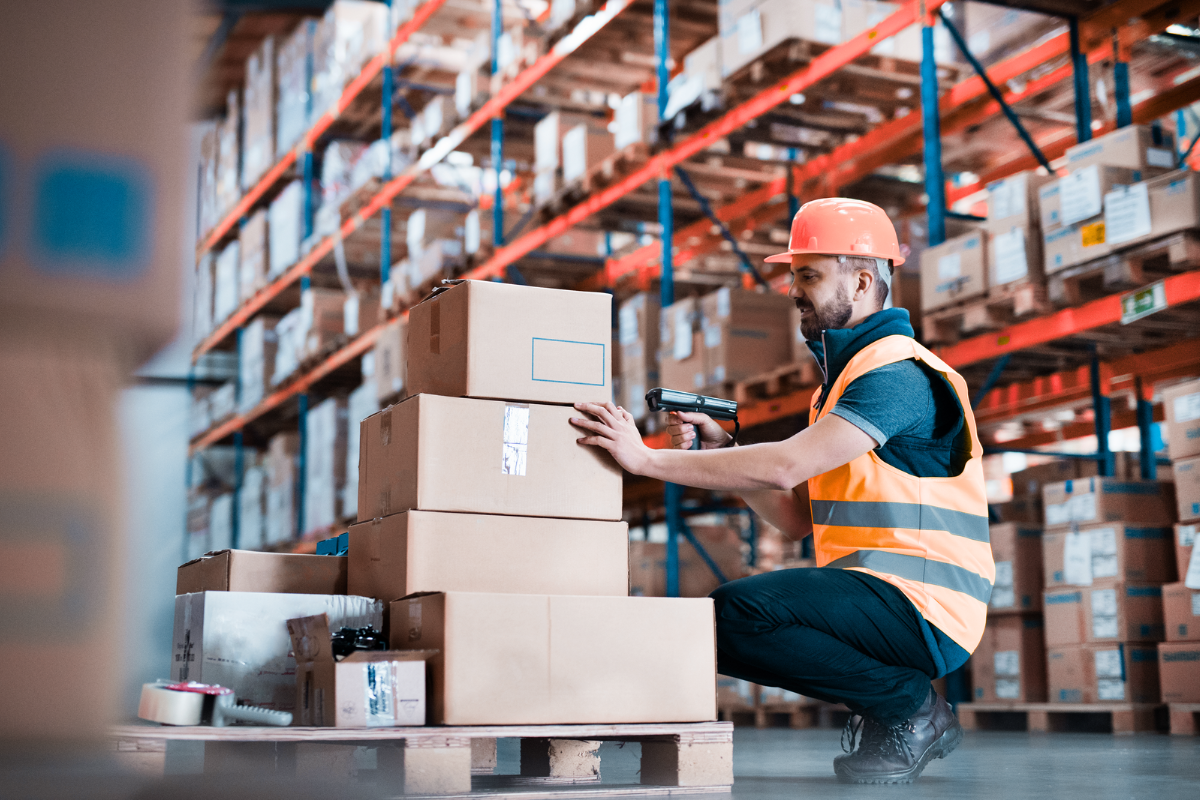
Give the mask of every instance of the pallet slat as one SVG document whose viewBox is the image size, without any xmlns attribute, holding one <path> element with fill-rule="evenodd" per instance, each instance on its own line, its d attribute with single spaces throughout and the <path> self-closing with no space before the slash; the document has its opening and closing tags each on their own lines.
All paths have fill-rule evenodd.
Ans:
<svg viewBox="0 0 1200 800">
<path fill-rule="evenodd" d="M 1025 718 L 1025 729 L 1032 732 L 1062 731 L 1069 729 L 1071 721 L 1067 718 L 1083 715 L 1108 715 L 1112 733 L 1119 734 L 1154 731 L 1160 728 L 1159 718 L 1163 705 L 1154 704 L 1122 703 L 1073 704 L 1057 703 L 964 703 L 958 705 L 956 712 L 964 728 L 970 730 L 994 730 L 1004 728 L 1004 719 L 998 715 L 1024 714 Z"/>
</svg>

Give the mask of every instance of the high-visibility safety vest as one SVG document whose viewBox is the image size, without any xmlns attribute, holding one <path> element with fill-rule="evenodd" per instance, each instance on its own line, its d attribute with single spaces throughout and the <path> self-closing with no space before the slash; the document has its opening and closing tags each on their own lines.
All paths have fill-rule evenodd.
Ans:
<svg viewBox="0 0 1200 800">
<path fill-rule="evenodd" d="M 810 425 L 829 413 L 853 379 L 879 367 L 911 358 L 924 362 L 946 378 L 958 396 L 970 436 L 970 457 L 961 474 L 951 477 L 919 478 L 883 462 L 873 450 L 808 481 L 817 567 L 851 569 L 874 575 L 898 587 L 925 618 L 970 653 L 977 647 L 985 627 L 987 607 L 996 573 L 990 544 L 982 453 L 965 381 L 952 368 L 909 336 L 890 335 L 866 346 L 851 359 L 831 387 L 823 405 L 818 408 L 821 389 L 814 394 L 810 409 Z"/>
</svg>

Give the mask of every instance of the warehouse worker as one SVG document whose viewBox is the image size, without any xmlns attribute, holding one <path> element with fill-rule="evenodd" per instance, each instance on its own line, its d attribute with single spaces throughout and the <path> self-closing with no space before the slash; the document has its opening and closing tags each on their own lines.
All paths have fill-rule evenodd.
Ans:
<svg viewBox="0 0 1200 800">
<path fill-rule="evenodd" d="M 797 540 L 812 532 L 818 568 L 781 570 L 729 582 L 715 591 L 719 673 L 849 706 L 852 712 L 834 768 L 840 779 L 863 783 L 912 782 L 932 759 L 947 756 L 961 741 L 963 731 L 946 701 L 934 691 L 930 681 L 962 666 L 981 639 L 995 571 L 989 542 L 981 447 L 963 378 L 915 340 L 906 310 L 885 307 L 893 267 L 903 263 L 894 227 L 882 209 L 860 200 L 829 198 L 804 204 L 792 222 L 789 250 L 766 261 L 791 263 L 791 296 L 801 312 L 801 329 L 825 379 L 811 401 L 809 426 L 785 441 L 726 448 L 731 437 L 706 414 L 674 414 L 668 428 L 674 450 L 652 450 L 644 445 L 630 414 L 610 403 L 577 405 L 596 420 L 573 420 L 587 434 L 579 442 L 604 448 L 629 472 L 678 484 L 737 493 L 765 520 Z M 688 451 L 698 435 L 702 450 Z"/>
</svg>

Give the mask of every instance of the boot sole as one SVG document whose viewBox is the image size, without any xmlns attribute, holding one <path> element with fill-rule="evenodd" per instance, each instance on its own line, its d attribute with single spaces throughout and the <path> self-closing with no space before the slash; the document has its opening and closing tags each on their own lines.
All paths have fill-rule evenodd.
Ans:
<svg viewBox="0 0 1200 800">
<path fill-rule="evenodd" d="M 880 775 L 860 775 L 840 764 L 835 768 L 838 778 L 845 782 L 861 784 L 911 784 L 920 776 L 929 762 L 936 758 L 945 758 L 957 748 L 964 738 L 964 732 L 956 718 L 952 727 L 946 730 L 913 767 L 906 771 Z"/>
</svg>

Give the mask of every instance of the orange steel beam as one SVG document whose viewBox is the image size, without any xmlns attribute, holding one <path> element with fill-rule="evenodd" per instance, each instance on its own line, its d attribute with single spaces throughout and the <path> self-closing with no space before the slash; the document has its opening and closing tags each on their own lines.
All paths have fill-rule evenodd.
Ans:
<svg viewBox="0 0 1200 800">
<path fill-rule="evenodd" d="M 428 150 L 413 165 L 381 187 L 369 202 L 341 225 L 337 233 L 322 240 L 307 254 L 275 280 L 241 306 L 194 349 L 193 360 L 218 346 L 290 286 L 312 270 L 320 261 L 332 251 L 337 241 L 351 235 L 376 213 L 391 202 L 418 177 L 443 159 L 469 136 L 480 129 L 531 86 L 631 4 L 634 0 L 609 0 L 597 13 L 583 19 L 571 33 L 559 40 L 553 48 L 501 89 L 476 111 Z"/>
<path fill-rule="evenodd" d="M 323 113 L 293 148 L 283 155 L 251 189 L 245 193 L 235 206 L 212 230 L 198 248 L 198 255 L 210 250 L 223 239 L 297 160 L 300 154 L 310 150 L 318 139 L 338 118 L 393 58 L 397 49 L 415 33 L 447 0 L 428 0 L 425 4 L 419 7 L 412 18 L 399 27 L 385 49 L 370 60 L 355 79 L 346 87 L 336 103 Z"/>
<path fill-rule="evenodd" d="M 1026 434 L 1018 438 L 1001 442 L 985 441 L 985 447 L 992 446 L 999 448 L 1029 449 L 1052 446 L 1063 442 L 1095 435 L 1095 423 L 1088 421 L 1065 423 L 1060 429 Z M 1111 412 L 1111 429 L 1116 430 L 1137 426 L 1136 412 L 1122 409 Z M 1153 406 L 1153 420 L 1161 423 L 1165 418 L 1161 404 Z"/>
</svg>

